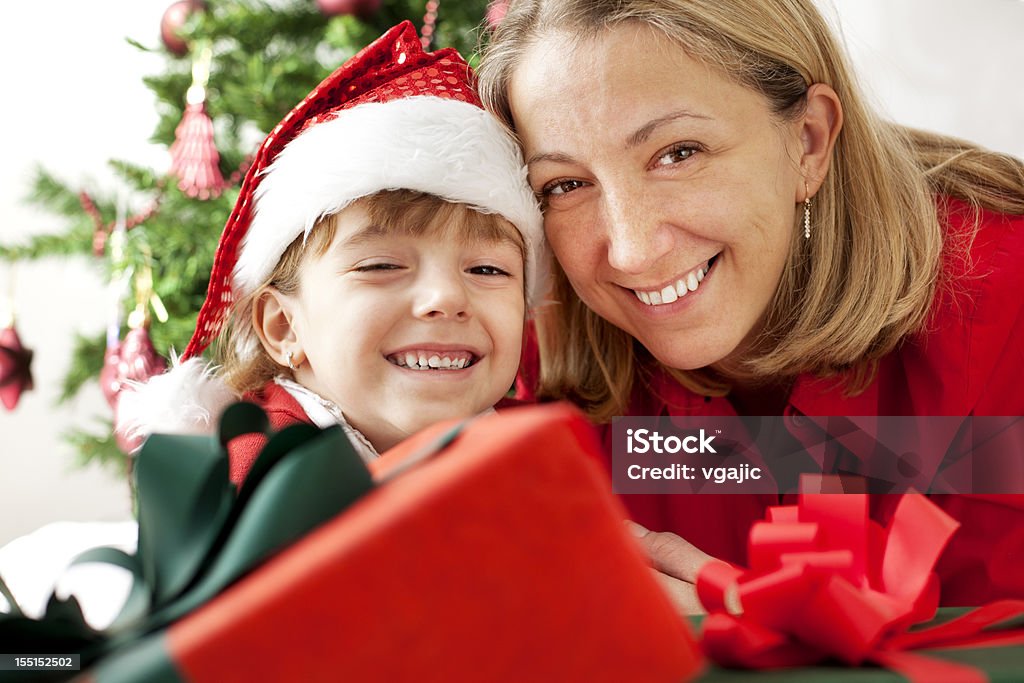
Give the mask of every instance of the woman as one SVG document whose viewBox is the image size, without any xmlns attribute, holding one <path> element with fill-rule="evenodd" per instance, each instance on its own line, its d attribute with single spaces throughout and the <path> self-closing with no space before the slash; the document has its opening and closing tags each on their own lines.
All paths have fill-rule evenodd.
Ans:
<svg viewBox="0 0 1024 683">
<path fill-rule="evenodd" d="M 1024 415 L 1024 321 L 1019 292 L 1024 291 L 1024 164 L 963 142 L 882 122 L 866 105 L 839 46 L 810 0 L 522 0 L 514 2 L 488 44 L 479 73 L 483 101 L 519 135 L 528 161 L 530 183 L 544 203 L 546 233 L 559 263 L 553 305 L 538 322 L 540 372 L 524 377 L 540 398 L 566 398 L 578 403 L 611 436 L 606 422 L 614 415 Z M 975 604 L 995 597 L 1024 596 L 1024 579 L 1016 568 L 1024 557 L 1024 496 L 947 496 L 934 499 L 962 525 L 939 565 L 944 604 Z M 653 529 L 676 532 L 699 548 L 637 526 L 662 571 L 690 582 L 707 555 L 743 563 L 747 531 L 775 496 L 628 496 L 623 500 L 637 521 Z M 885 522 L 894 497 L 876 497 L 872 515 Z"/>
</svg>

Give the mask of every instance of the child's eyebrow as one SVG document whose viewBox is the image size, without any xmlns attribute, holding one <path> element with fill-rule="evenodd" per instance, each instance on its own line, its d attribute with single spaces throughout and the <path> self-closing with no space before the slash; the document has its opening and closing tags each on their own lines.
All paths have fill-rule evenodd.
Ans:
<svg viewBox="0 0 1024 683">
<path fill-rule="evenodd" d="M 335 248 L 339 250 L 353 249 L 388 238 L 393 238 L 397 235 L 407 235 L 411 233 L 397 232 L 377 223 L 368 223 L 338 242 Z M 488 235 L 464 236 L 462 242 L 467 243 L 475 242 L 497 246 L 506 246 L 522 250 L 520 243 L 509 234 L 501 233 L 500 234 Z"/>
<path fill-rule="evenodd" d="M 384 227 L 376 224 L 367 224 L 352 234 L 344 238 L 337 246 L 342 249 L 356 247 L 378 240 L 390 234 Z"/>
</svg>

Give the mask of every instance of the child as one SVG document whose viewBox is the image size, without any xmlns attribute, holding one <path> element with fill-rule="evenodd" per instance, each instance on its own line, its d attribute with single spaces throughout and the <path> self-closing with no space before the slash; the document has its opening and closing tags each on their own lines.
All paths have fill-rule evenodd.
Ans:
<svg viewBox="0 0 1024 683">
<path fill-rule="evenodd" d="M 343 426 L 358 452 L 367 460 L 435 421 L 474 415 L 491 408 L 512 387 L 518 366 L 526 307 L 537 302 L 546 282 L 541 216 L 515 141 L 481 107 L 472 86 L 469 67 L 452 48 L 424 54 L 411 23 L 396 26 L 328 77 L 268 135 L 248 173 L 217 249 L 208 292 L 192 339 L 175 368 L 120 398 L 118 428 L 130 434 L 210 431 L 223 408 L 240 397 L 263 405 L 275 429 L 297 422 Z M 242 437 L 229 447 L 232 481 L 242 482 L 258 452 L 259 441 Z M 217 338 L 220 368 L 213 372 L 198 356 Z"/>
</svg>

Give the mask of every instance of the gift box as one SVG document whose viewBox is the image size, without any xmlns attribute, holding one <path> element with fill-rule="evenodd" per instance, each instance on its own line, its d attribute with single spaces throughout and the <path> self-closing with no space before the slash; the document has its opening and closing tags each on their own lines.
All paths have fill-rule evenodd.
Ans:
<svg viewBox="0 0 1024 683">
<path fill-rule="evenodd" d="M 685 681 L 703 665 L 686 621 L 677 615 L 621 521 L 626 517 L 593 455 L 599 447 L 582 415 L 568 405 L 516 408 L 475 419 L 461 426 L 441 425 L 385 454 L 374 468 L 377 486 L 347 509 L 184 618 L 102 659 L 85 677 L 93 680 L 296 681 L 525 681 Z"/>
<path fill-rule="evenodd" d="M 891 519 L 884 525 L 870 518 L 868 495 L 825 492 L 840 490 L 844 480 L 831 477 L 807 477 L 796 505 L 770 507 L 765 520 L 752 525 L 748 539 L 749 567 L 743 568 L 716 561 L 707 563 L 697 576 L 697 593 L 709 615 L 699 620 L 702 651 L 717 665 L 708 669 L 701 681 L 909 681 L 913 683 L 974 683 L 1024 680 L 1024 600 L 999 599 L 976 608 L 939 608 L 941 586 L 934 567 L 959 523 L 922 494 L 899 495 Z"/>
<path fill-rule="evenodd" d="M 837 663 L 824 663 L 813 666 L 794 668 L 750 671 L 725 668 L 714 664 L 708 666 L 697 680 L 701 683 L 906 683 L 909 679 L 893 671 L 876 666 L 847 667 Z M 949 681 L 953 683 L 967 683 L 971 680 L 986 681 L 993 683 L 1019 683 L 1024 671 L 1024 639 L 1010 637 L 1003 645 L 968 646 L 934 649 L 923 649 L 915 652 L 921 657 L 973 668 L 976 672 L 973 679 L 958 675 L 952 678 L 942 678 L 934 674 L 930 681 Z M 927 629 L 969 612 L 969 608 L 940 608 L 935 620 L 926 624 Z M 703 617 L 691 617 L 691 624 L 699 630 Z"/>
</svg>

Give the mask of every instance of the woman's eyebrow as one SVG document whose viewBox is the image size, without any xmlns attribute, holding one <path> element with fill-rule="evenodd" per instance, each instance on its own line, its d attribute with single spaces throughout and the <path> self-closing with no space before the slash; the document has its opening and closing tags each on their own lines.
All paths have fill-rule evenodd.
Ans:
<svg viewBox="0 0 1024 683">
<path fill-rule="evenodd" d="M 682 118 L 692 118 L 704 120 L 711 120 L 711 117 L 684 109 L 670 113 L 666 115 L 647 122 L 626 138 L 625 145 L 626 149 L 630 149 L 639 145 L 646 141 L 649 137 L 658 127 Z"/>
<path fill-rule="evenodd" d="M 530 156 L 526 163 L 527 167 L 528 166 L 540 161 L 550 161 L 558 163 L 575 163 L 575 159 L 571 156 L 567 154 L 558 152 L 554 152 L 550 153 L 540 153 Z"/>
<path fill-rule="evenodd" d="M 625 149 L 631 149 L 645 142 L 658 127 L 682 118 L 690 118 L 702 120 L 712 120 L 712 117 L 683 109 L 652 120 L 644 124 L 625 138 Z M 540 161 L 549 161 L 557 163 L 577 163 L 571 155 L 559 152 L 535 153 L 529 157 L 525 165 L 529 166 Z"/>
</svg>

